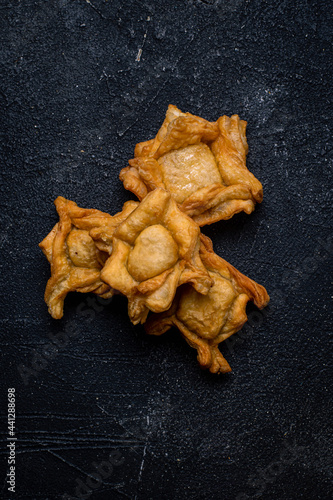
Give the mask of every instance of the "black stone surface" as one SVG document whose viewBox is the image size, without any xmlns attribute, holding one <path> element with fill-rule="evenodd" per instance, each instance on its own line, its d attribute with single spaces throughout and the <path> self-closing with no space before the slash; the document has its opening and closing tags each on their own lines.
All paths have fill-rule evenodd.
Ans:
<svg viewBox="0 0 333 500">
<path fill-rule="evenodd" d="M 330 366 L 329 336 L 332 318 L 330 282 L 333 247 L 331 209 L 331 115 L 330 2 L 326 0 L 271 1 L 255 0 L 181 1 L 59 0 L 2 0 L 0 7 L 1 39 L 1 209 L 2 227 L 0 235 L 1 257 L 2 434 L 5 442 L 0 454 L 3 471 L 1 498 L 30 499 L 88 498 L 102 500 L 190 499 L 211 500 L 278 499 L 331 499 Z M 60 194 L 85 207 L 93 207 L 115 214 L 131 196 L 118 179 L 119 170 L 127 164 L 136 142 L 154 137 L 169 103 L 213 121 L 223 114 L 237 113 L 248 122 L 249 168 L 264 184 L 264 202 L 249 216 L 243 214 L 203 229 L 213 240 L 217 252 L 245 274 L 263 284 L 271 295 L 271 304 L 262 315 L 253 307 L 248 307 L 252 328 L 247 326 L 221 349 L 234 370 L 226 376 L 213 376 L 199 369 L 195 353 L 174 329 L 158 339 L 146 336 L 142 327 L 131 326 L 126 314 L 126 301 L 118 296 L 108 304 L 100 304 L 91 296 L 72 294 L 66 299 L 64 319 L 56 322 L 48 315 L 43 295 L 50 268 L 37 245 L 58 219 L 52 201 Z M 16 494 L 8 492 L 5 478 L 7 459 L 7 387 L 15 387 L 17 404 Z M 101 461 L 105 471 L 101 482 L 93 475 Z M 59 344 L 61 333 L 64 346 L 50 353 L 51 339 Z M 119 465 L 110 466 L 110 452 Z"/>
</svg>

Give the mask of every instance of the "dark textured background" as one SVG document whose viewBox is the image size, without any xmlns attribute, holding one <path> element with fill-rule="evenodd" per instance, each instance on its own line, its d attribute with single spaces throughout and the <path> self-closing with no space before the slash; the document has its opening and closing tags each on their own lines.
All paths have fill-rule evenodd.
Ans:
<svg viewBox="0 0 333 500">
<path fill-rule="evenodd" d="M 1 161 L 1 274 L 2 282 L 1 314 L 2 386 L 2 433 L 6 437 L 6 387 L 17 388 L 17 493 L 8 498 L 27 499 L 57 499 L 75 496 L 75 487 L 91 481 L 95 463 L 108 460 L 111 450 L 118 450 L 122 462 L 86 499 L 203 499 L 207 500 L 282 499 L 331 499 L 329 383 L 330 288 L 330 266 L 333 251 L 329 160 L 331 115 L 330 4 L 328 0 L 269 1 L 259 0 L 178 1 L 34 0 L 2 1 L 0 6 L 1 40 L 1 118 L 3 126 Z M 264 184 L 264 202 L 249 216 L 241 214 L 202 230 L 213 239 L 215 250 L 237 268 L 266 287 L 273 300 L 263 317 L 249 306 L 253 328 L 246 327 L 229 346 L 221 347 L 234 372 L 225 376 L 213 376 L 199 369 L 195 353 L 174 329 L 159 339 L 146 336 L 142 327 L 131 325 L 126 314 L 126 301 L 118 296 L 109 304 L 101 304 L 82 294 L 72 294 L 66 299 L 64 319 L 56 321 L 49 316 L 42 298 L 50 267 L 37 245 L 58 219 L 52 201 L 60 194 L 84 206 L 114 213 L 131 197 L 118 179 L 118 171 L 127 164 L 136 143 L 154 136 L 169 103 L 213 121 L 223 114 L 237 113 L 248 122 L 249 168 Z M 54 357 L 46 357 L 51 341 L 63 332 L 74 333 Z M 1 463 L 4 471 L 8 452 L 2 447 Z M 5 482 L 1 482 L 3 499 L 7 497 Z M 141 47 L 141 61 L 135 61 Z M 35 371 L 24 377 L 27 368 Z"/>
</svg>

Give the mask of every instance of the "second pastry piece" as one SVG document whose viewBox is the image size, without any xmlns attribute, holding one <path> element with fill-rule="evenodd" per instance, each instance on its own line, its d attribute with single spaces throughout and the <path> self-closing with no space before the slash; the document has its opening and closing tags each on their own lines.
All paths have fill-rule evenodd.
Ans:
<svg viewBox="0 0 333 500">
<path fill-rule="evenodd" d="M 45 300 L 53 318 L 60 319 L 63 315 L 64 300 L 68 293 L 75 291 L 83 293 L 92 292 L 102 297 L 106 298 L 113 295 L 113 290 L 100 279 L 100 272 L 111 250 L 112 246 L 106 246 L 103 241 L 94 241 L 92 235 L 98 228 L 103 227 L 103 232 L 111 236 L 114 230 L 129 214 L 139 204 L 133 201 L 125 202 L 122 212 L 113 216 L 95 209 L 87 209 L 78 207 L 76 203 L 59 196 L 54 202 L 59 216 L 59 221 L 39 245 L 51 265 L 51 276 L 47 284 L 45 292 Z"/>
<path fill-rule="evenodd" d="M 140 204 L 114 232 L 112 242 L 112 254 L 106 262 L 101 273 L 102 280 L 114 289 L 118 290 L 128 298 L 128 310 L 131 321 L 135 324 L 145 321 L 149 310 L 156 312 L 166 311 L 171 305 L 178 286 L 185 283 L 191 283 L 197 292 L 201 294 L 207 294 L 213 282 L 204 266 L 199 255 L 200 239 L 200 229 L 195 222 L 179 210 L 176 203 L 168 192 L 162 189 L 156 189 L 147 195 Z"/>
<path fill-rule="evenodd" d="M 201 226 L 232 217 L 236 213 L 243 211 L 250 213 L 254 210 L 255 202 L 261 203 L 263 195 L 262 185 L 246 167 L 246 157 L 248 150 L 246 135 L 246 122 L 239 119 L 238 115 L 220 117 L 216 122 L 210 122 L 189 113 L 182 113 L 176 106 L 170 105 L 162 126 L 154 139 L 138 144 L 135 149 L 135 158 L 129 161 L 129 166 L 121 170 L 120 177 L 126 188 L 134 193 L 142 200 L 150 190 L 161 187 L 169 191 L 182 211 L 191 217 Z"/>
<path fill-rule="evenodd" d="M 173 326 L 177 327 L 190 345 L 198 350 L 198 360 L 202 368 L 207 368 L 213 373 L 225 373 L 231 371 L 230 366 L 219 350 L 217 345 L 242 328 L 247 319 L 246 310 L 246 305 L 249 300 L 261 309 L 267 305 L 269 297 L 265 288 L 245 276 L 223 259 L 214 253 L 211 241 L 208 237 L 201 235 L 201 242 L 200 255 L 214 283 L 207 295 L 198 294 L 192 287 L 185 285 L 179 289 L 171 308 L 164 313 L 151 315 L 145 326 L 147 334 L 161 335 Z"/>
</svg>

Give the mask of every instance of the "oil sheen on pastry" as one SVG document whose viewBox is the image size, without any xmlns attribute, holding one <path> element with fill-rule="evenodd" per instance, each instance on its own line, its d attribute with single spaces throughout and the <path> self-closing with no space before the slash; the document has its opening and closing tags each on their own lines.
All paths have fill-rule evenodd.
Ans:
<svg viewBox="0 0 333 500">
<path fill-rule="evenodd" d="M 227 262 L 214 253 L 211 241 L 208 237 L 201 235 L 200 256 L 214 283 L 206 295 L 198 294 L 191 286 L 187 285 L 180 287 L 170 309 L 164 313 L 151 315 L 145 325 L 147 333 L 160 336 L 172 326 L 177 327 L 191 347 L 197 348 L 199 365 L 203 368 L 207 368 L 213 373 L 225 373 L 231 371 L 230 366 L 219 350 L 218 345 L 240 329 L 247 320 L 246 305 L 249 300 L 261 309 L 267 305 L 269 298 L 265 288 L 243 275 Z"/>
<path fill-rule="evenodd" d="M 261 203 L 263 196 L 262 185 L 246 167 L 246 157 L 248 150 L 246 135 L 246 122 L 239 119 L 238 115 L 220 117 L 216 122 L 210 122 L 189 113 L 183 113 L 175 106 L 169 105 L 164 122 L 154 139 L 138 144 L 135 149 L 135 157 L 129 161 L 129 166 L 121 170 L 120 176 L 125 188 L 133 192 L 141 200 L 151 191 L 158 187 L 169 191 L 181 210 L 192 218 L 201 226 L 232 217 L 236 213 L 243 211 L 250 214 L 254 209 L 256 202 Z"/>
<path fill-rule="evenodd" d="M 212 280 L 204 266 L 199 255 L 200 237 L 200 230 L 197 224 L 190 218 L 180 211 L 170 193 L 160 188 L 158 188 L 148 194 L 133 212 L 114 231 L 112 242 L 113 247 L 112 252 L 105 264 L 101 273 L 101 279 L 112 288 L 127 296 L 129 317 L 134 324 L 145 321 L 149 310 L 156 312 L 161 312 L 166 310 L 171 306 L 177 287 L 185 283 L 190 283 L 199 294 L 207 294 L 212 284 Z"/>
</svg>

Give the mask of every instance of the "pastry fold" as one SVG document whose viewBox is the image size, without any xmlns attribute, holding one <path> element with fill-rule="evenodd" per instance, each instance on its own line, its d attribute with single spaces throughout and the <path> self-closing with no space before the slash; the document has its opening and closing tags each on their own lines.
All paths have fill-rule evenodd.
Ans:
<svg viewBox="0 0 333 500">
<path fill-rule="evenodd" d="M 190 283 L 199 294 L 207 294 L 213 282 L 203 264 L 199 255 L 200 237 L 200 230 L 197 224 L 189 217 L 180 211 L 170 193 L 160 188 L 158 188 L 148 194 L 139 205 L 114 231 L 112 240 L 113 246 L 112 253 L 106 262 L 101 273 L 101 279 L 112 288 L 127 296 L 129 317 L 134 324 L 145 321 L 149 311 L 160 312 L 167 310 L 171 305 L 175 295 L 177 287 L 185 283 Z"/>
<path fill-rule="evenodd" d="M 246 157 L 248 150 L 246 135 L 246 122 L 239 119 L 238 115 L 220 117 L 216 122 L 210 122 L 189 113 L 183 113 L 175 106 L 169 105 L 164 122 L 154 139 L 137 144 L 135 148 L 135 157 L 129 161 L 129 166 L 121 169 L 120 178 L 125 188 L 131 191 L 141 200 L 151 191 L 157 188 L 162 188 L 169 191 L 181 210 L 202 226 L 224 219 L 228 219 L 238 212 L 244 211 L 249 214 L 253 211 L 256 202 L 261 203 L 263 195 L 262 185 L 246 167 Z"/>
<path fill-rule="evenodd" d="M 59 216 L 59 221 L 39 245 L 51 265 L 51 276 L 47 284 L 44 297 L 51 315 L 54 319 L 60 319 L 63 315 L 64 300 L 68 293 L 75 291 L 83 293 L 92 292 L 104 298 L 108 298 L 114 294 L 112 288 L 101 280 L 100 272 L 112 249 L 111 240 L 111 234 L 119 224 L 139 204 L 135 202 L 126 202 L 122 212 L 113 216 L 95 209 L 86 209 L 78 207 L 76 203 L 59 196 L 54 202 Z M 104 232 L 102 236 L 97 231 L 103 226 Z"/>
<path fill-rule="evenodd" d="M 225 373 L 232 370 L 219 349 L 218 345 L 240 329 L 247 320 L 246 307 L 248 301 L 252 301 L 260 309 L 267 305 L 269 297 L 265 288 L 245 276 L 214 252 L 211 240 L 200 233 L 200 226 L 231 218 L 235 214 L 242 211 L 250 214 L 263 197 L 262 185 L 246 167 L 248 148 L 246 136 L 246 122 L 237 115 L 219 117 L 215 123 L 189 113 L 184 113 L 175 106 L 169 105 L 164 121 L 155 138 L 136 144 L 133 158 L 127 167 L 122 169 L 119 176 L 125 187 L 136 195 L 139 201 L 129 201 L 124 204 L 122 211 L 113 216 L 95 209 L 80 208 L 72 201 L 59 197 L 54 201 L 60 220 L 39 245 L 50 263 L 51 273 L 45 292 L 45 300 L 52 318 L 60 319 L 63 315 L 64 301 L 68 292 L 94 293 L 103 298 L 112 297 L 114 293 L 120 293 L 128 298 L 128 315 L 133 324 L 144 323 L 147 334 L 160 335 L 176 325 L 190 346 L 197 350 L 199 364 L 213 373 Z"/>
<path fill-rule="evenodd" d="M 169 310 L 159 314 L 152 314 L 148 319 L 145 325 L 146 333 L 154 335 L 161 335 L 173 326 L 177 327 L 191 347 L 197 349 L 199 365 L 213 373 L 225 373 L 231 371 L 230 366 L 219 350 L 218 345 L 230 336 L 240 330 L 247 320 L 246 305 L 248 301 L 253 301 L 256 306 L 261 309 L 269 303 L 269 297 L 265 288 L 245 276 L 223 259 L 214 253 L 211 240 L 207 236 L 201 235 L 200 257 L 214 283 L 206 295 L 200 294 L 189 285 L 185 285 L 179 288 L 172 305 Z"/>
</svg>

